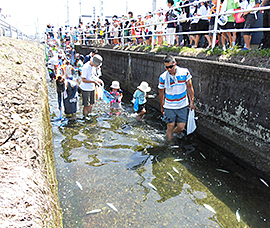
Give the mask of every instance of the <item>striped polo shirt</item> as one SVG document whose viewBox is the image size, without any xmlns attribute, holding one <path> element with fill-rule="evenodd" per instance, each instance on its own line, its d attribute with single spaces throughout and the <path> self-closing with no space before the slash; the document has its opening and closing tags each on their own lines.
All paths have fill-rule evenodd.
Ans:
<svg viewBox="0 0 270 228">
<path fill-rule="evenodd" d="M 189 103 L 187 96 L 187 93 L 186 82 L 192 78 L 191 74 L 187 68 L 181 68 L 177 66 L 175 76 L 170 75 L 170 88 L 165 88 L 165 83 L 167 72 L 168 71 L 166 71 L 160 75 L 158 88 L 160 89 L 165 89 L 165 101 L 163 107 L 169 109 L 179 109 L 187 106 Z"/>
</svg>

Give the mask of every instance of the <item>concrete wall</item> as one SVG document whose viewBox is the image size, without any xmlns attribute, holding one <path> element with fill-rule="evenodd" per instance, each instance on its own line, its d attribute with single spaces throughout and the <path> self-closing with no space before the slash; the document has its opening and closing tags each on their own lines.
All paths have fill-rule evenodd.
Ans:
<svg viewBox="0 0 270 228">
<path fill-rule="evenodd" d="M 241 161 L 249 164 L 258 170 L 270 174 L 270 124 L 269 120 L 270 114 L 269 96 L 270 86 L 270 70 L 260 68 L 203 60 L 192 58 L 176 57 L 179 66 L 188 68 L 193 76 L 192 80 L 195 92 L 196 115 L 199 116 L 197 133 L 204 138 L 228 151 Z M 157 55 L 135 52 L 117 51 L 103 48 L 99 48 L 99 52 L 104 58 L 102 69 L 103 77 L 111 81 L 116 79 L 120 82 L 124 92 L 133 93 L 136 88 L 142 80 L 146 80 L 150 84 L 153 93 L 159 93 L 157 88 L 159 75 L 165 71 L 163 64 L 164 55 Z M 77 51 L 84 55 L 89 53 L 91 49 L 81 46 L 77 46 Z M 147 102 L 152 106 L 160 110 L 159 102 L 158 98 Z"/>
</svg>

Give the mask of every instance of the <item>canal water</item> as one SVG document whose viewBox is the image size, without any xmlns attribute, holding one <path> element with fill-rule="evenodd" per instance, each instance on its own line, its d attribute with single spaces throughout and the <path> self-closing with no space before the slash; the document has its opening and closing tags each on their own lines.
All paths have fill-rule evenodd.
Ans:
<svg viewBox="0 0 270 228">
<path fill-rule="evenodd" d="M 64 228 L 109 227 L 151 227 L 155 228 L 188 227 L 246 227 L 252 227 L 261 228 L 270 227 L 270 205 L 269 183 L 229 157 L 225 153 L 203 141 L 199 140 L 195 135 L 178 139 L 174 148 L 168 147 L 165 140 L 165 125 L 161 119 L 160 113 L 149 108 L 143 121 L 137 121 L 130 102 L 131 97 L 124 92 L 123 111 L 120 116 L 109 116 L 109 106 L 101 100 L 97 101 L 92 111 L 98 114 L 86 122 L 82 120 L 82 108 L 80 99 L 78 112 L 75 119 L 60 122 L 54 120 L 59 117 L 55 83 L 48 80 L 48 92 L 51 117 L 57 178 L 59 191 L 60 204 L 63 214 L 63 222 Z"/>
</svg>

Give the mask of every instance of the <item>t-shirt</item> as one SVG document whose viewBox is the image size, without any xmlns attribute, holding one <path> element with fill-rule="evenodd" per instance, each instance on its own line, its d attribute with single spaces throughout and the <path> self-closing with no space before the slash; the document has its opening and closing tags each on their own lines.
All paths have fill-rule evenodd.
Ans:
<svg viewBox="0 0 270 228">
<path fill-rule="evenodd" d="M 154 30 L 153 19 L 152 18 L 148 18 L 145 23 L 146 26 L 147 24 L 146 29 L 146 30 L 149 29 L 147 30 L 153 32 Z"/>
<path fill-rule="evenodd" d="M 165 21 L 173 21 L 177 19 L 177 15 L 175 10 L 170 8 L 169 10 L 165 15 Z M 167 23 L 167 28 L 175 28 L 177 24 L 177 22 L 170 22 L 172 23 Z"/>
<path fill-rule="evenodd" d="M 147 102 L 146 97 L 146 92 L 141 91 L 138 89 L 134 92 L 133 96 L 134 98 L 138 98 L 139 104 L 140 105 L 141 105 Z"/>
<path fill-rule="evenodd" d="M 238 3 L 235 3 L 234 0 L 228 0 L 227 3 L 226 11 L 233 9 L 235 9 L 239 7 Z M 234 22 L 235 20 L 233 16 L 233 15 L 232 13 L 229 17 L 228 15 L 228 22 Z"/>
<path fill-rule="evenodd" d="M 207 9 L 205 5 L 202 5 L 197 11 L 197 15 L 200 16 L 204 16 L 204 15 L 208 16 L 209 14 L 209 12 L 208 7 Z M 208 20 L 208 17 L 204 17 L 202 18 L 200 19 L 202 20 Z"/>
<path fill-rule="evenodd" d="M 167 71 L 160 75 L 158 88 L 161 89 L 165 89 L 165 102 L 163 107 L 169 109 L 179 109 L 185 107 L 189 104 L 187 97 L 187 93 L 186 82 L 190 80 L 192 77 L 188 69 L 186 68 L 181 68 L 177 66 L 176 67 L 176 74 L 173 76 L 168 73 L 171 76 L 170 81 L 170 85 L 171 87 L 169 89 L 165 88 L 165 82 L 167 75 Z"/>
<path fill-rule="evenodd" d="M 161 16 L 157 16 L 156 22 L 159 23 L 166 21 L 165 20 L 165 19 L 164 15 L 159 15 Z M 156 31 L 158 32 L 162 32 L 163 30 L 163 24 L 157 24 Z"/>
<path fill-rule="evenodd" d="M 93 65 L 92 67 L 89 63 L 90 63 L 89 61 L 83 66 L 82 71 L 82 78 L 86 78 L 88 80 L 94 81 L 98 79 L 96 76 L 96 69 Z M 82 90 L 87 91 L 91 91 L 95 90 L 95 83 L 89 83 L 81 82 L 80 87 Z"/>
<path fill-rule="evenodd" d="M 51 58 L 50 58 L 48 62 L 48 68 L 52 70 L 54 70 L 54 66 L 57 66 L 58 64 L 58 58 L 59 57 L 55 56 Z"/>
<path fill-rule="evenodd" d="M 240 4 L 239 2 L 239 8 L 240 6 L 241 10 L 243 10 L 247 9 L 248 5 L 248 1 L 247 0 L 243 0 Z"/>
<path fill-rule="evenodd" d="M 71 65 L 67 65 L 66 68 L 66 72 L 65 73 L 67 77 L 68 77 L 72 76 L 72 72 L 71 71 L 73 67 Z"/>
<path fill-rule="evenodd" d="M 251 9 L 255 7 L 256 4 L 260 3 L 259 0 L 250 0 L 249 5 L 248 4 L 247 9 Z M 253 11 L 249 13 L 253 14 L 256 14 L 258 12 L 256 11 Z M 256 18 L 257 20 L 257 17 Z"/>
<path fill-rule="evenodd" d="M 194 17 L 195 12 L 196 8 L 194 5 L 191 5 L 190 8 L 190 17 Z M 199 18 L 194 18 L 196 19 L 192 19 L 191 24 L 196 23 L 200 22 L 199 21 Z"/>
</svg>

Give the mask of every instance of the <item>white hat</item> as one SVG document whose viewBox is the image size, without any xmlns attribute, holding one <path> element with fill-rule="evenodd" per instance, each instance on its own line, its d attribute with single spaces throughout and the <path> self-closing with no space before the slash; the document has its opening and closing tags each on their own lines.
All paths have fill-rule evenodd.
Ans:
<svg viewBox="0 0 270 228">
<path fill-rule="evenodd" d="M 118 81 L 113 81 L 111 86 L 110 87 L 114 89 L 120 89 L 120 85 Z"/>
<path fill-rule="evenodd" d="M 151 88 L 149 87 L 147 82 L 143 81 L 142 81 L 140 85 L 141 86 L 136 87 L 139 89 L 144 92 L 148 92 L 151 91 Z"/>
<path fill-rule="evenodd" d="M 92 58 L 92 62 L 96 65 L 100 66 L 102 64 L 102 60 L 103 60 L 101 56 L 97 54 L 95 54 Z"/>
</svg>

